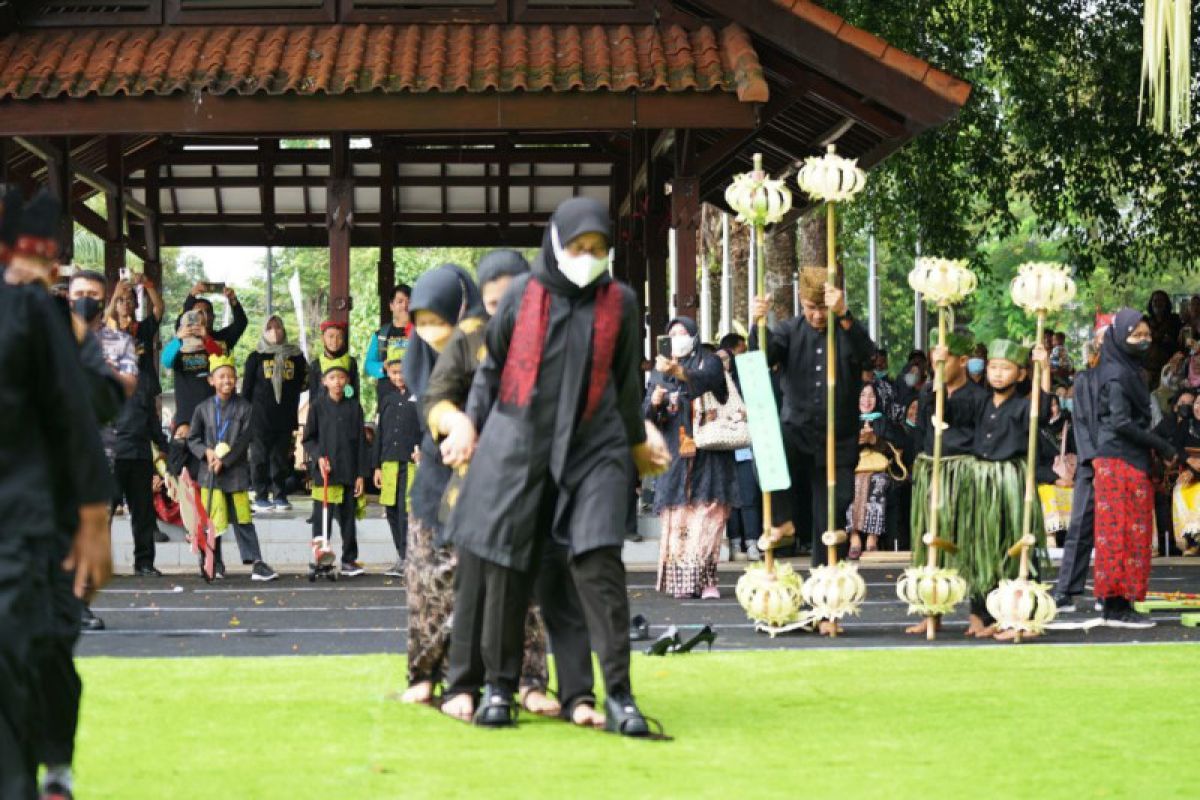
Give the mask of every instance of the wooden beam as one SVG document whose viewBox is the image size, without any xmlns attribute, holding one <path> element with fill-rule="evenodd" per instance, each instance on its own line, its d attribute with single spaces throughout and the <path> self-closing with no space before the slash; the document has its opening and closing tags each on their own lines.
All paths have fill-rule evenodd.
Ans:
<svg viewBox="0 0 1200 800">
<path fill-rule="evenodd" d="M 350 267 L 351 231 L 355 222 L 353 209 L 354 195 L 354 185 L 349 163 L 349 141 L 345 134 L 336 132 L 331 135 L 330 160 L 330 176 L 327 182 L 326 195 L 326 228 L 328 232 L 329 264 L 329 313 L 331 318 L 343 322 L 348 322 L 353 300 L 350 291 Z"/>
<path fill-rule="evenodd" d="M 278 141 L 273 139 L 263 139 L 260 145 L 261 159 L 258 166 L 258 178 L 260 182 L 260 207 L 268 240 L 276 228 L 275 211 L 275 187 L 276 183 L 275 168 L 275 158 L 278 151 Z"/>
<path fill-rule="evenodd" d="M 377 283 L 380 302 L 380 324 L 386 324 L 390 319 L 390 309 L 391 293 L 395 283 L 395 228 L 394 224 L 396 191 L 394 183 L 397 170 L 395 150 L 381 146 L 381 158 L 380 223 L 378 227 L 380 242 L 380 258 L 378 266 Z"/>
<path fill-rule="evenodd" d="M 671 225 L 675 229 L 676 287 L 675 302 L 677 313 L 698 319 L 699 299 L 697 288 L 697 267 L 698 259 L 697 236 L 699 228 L 700 207 L 699 194 L 700 187 L 699 179 L 693 176 L 676 177 L 671 180 Z"/>
<path fill-rule="evenodd" d="M 394 179 L 394 185 L 409 188 L 431 188 L 450 187 L 454 188 L 497 187 L 501 185 L 501 177 L 484 175 L 474 176 L 421 176 L 399 175 Z M 228 188 L 262 188 L 262 179 L 258 176 L 223 176 L 178 176 L 163 184 L 178 188 L 209 189 L 217 187 Z M 560 187 L 607 186 L 610 182 L 610 177 L 601 175 L 580 176 L 562 175 L 545 176 L 511 176 L 510 183 L 517 186 L 555 186 Z M 281 187 L 311 187 L 323 186 L 325 176 L 276 176 L 275 185 Z M 358 187 L 381 186 L 380 176 L 360 175 L 354 178 Z M 145 185 L 145 178 L 130 178 L 125 183 L 132 188 L 139 188 Z M 579 166 L 580 162 L 564 162 L 563 166 Z M 441 166 L 457 163 L 442 161 Z M 215 169 L 217 165 L 207 165 Z"/>
<path fill-rule="evenodd" d="M 500 131 L 570 131 L 625 130 L 632 128 L 754 128 L 753 104 L 739 102 L 735 94 L 723 92 L 639 93 L 581 92 L 521 93 L 390 94 L 368 93 L 330 96 L 262 95 L 240 96 L 204 94 L 202 105 L 191 95 L 7 100 L 0 103 L 0 135 L 71 135 L 241 133 L 263 135 L 309 135 L 313 132 L 431 131 L 466 129 Z"/>
<path fill-rule="evenodd" d="M 750 131 L 735 131 L 727 134 L 715 143 L 701 151 L 696 160 L 694 174 L 702 176 L 722 166 L 757 138 L 771 121 L 794 104 L 796 98 L 780 92 L 773 94 L 771 100 L 760 110 L 757 127 Z"/>
<path fill-rule="evenodd" d="M 54 151 L 46 162 L 48 187 L 61 204 L 62 212 L 59 222 L 58 243 L 60 263 L 69 264 L 74 261 L 74 226 L 72 210 L 72 190 L 73 178 L 70 146 L 68 137 L 60 137 L 52 142 Z"/>
<path fill-rule="evenodd" d="M 161 239 L 160 222 L 161 214 L 160 167 L 156 164 L 146 168 L 147 178 L 145 193 L 146 202 L 153 213 L 143 225 L 143 233 L 145 245 L 144 267 L 146 275 L 161 289 L 162 285 Z M 155 369 L 158 365 L 156 360 Z"/>
<path fill-rule="evenodd" d="M 123 184 L 124 172 L 123 163 L 122 140 L 120 136 L 110 136 L 106 142 L 108 175 L 112 176 L 112 189 L 106 193 L 105 276 L 110 286 L 115 284 L 126 264 L 125 221 L 125 192 Z"/>
<path fill-rule="evenodd" d="M 326 247 L 328 242 L 328 231 L 322 226 L 282 227 L 269 244 L 261 225 L 213 224 L 209 225 L 165 226 L 162 231 L 161 245 L 174 247 L 227 246 L 264 247 L 271 244 L 276 247 Z M 540 245 L 545 228 L 544 224 L 511 226 L 503 229 L 498 225 L 460 226 L 425 225 L 400 227 L 396 234 L 406 247 L 499 247 L 532 248 Z M 380 247 L 380 228 L 360 222 L 350 233 L 351 247 Z M 101 220 L 100 235 L 104 235 L 103 219 L 96 215 Z M 136 232 L 140 223 L 135 222 L 132 226 Z"/>
</svg>

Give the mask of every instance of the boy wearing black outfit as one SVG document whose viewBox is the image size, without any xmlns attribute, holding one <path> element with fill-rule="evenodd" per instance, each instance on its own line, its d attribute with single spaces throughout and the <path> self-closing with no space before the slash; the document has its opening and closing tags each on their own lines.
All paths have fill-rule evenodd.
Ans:
<svg viewBox="0 0 1200 800">
<path fill-rule="evenodd" d="M 299 347 L 288 342 L 282 320 L 277 314 L 268 319 L 256 350 L 246 358 L 242 394 L 252 405 L 252 439 L 250 461 L 255 499 L 252 510 L 256 512 L 292 510 L 287 498 L 286 480 L 291 470 L 294 439 L 300 395 L 307 384 L 307 364 Z"/>
<path fill-rule="evenodd" d="M 348 577 L 360 576 L 365 571 L 358 561 L 356 522 L 360 497 L 365 501 L 363 473 L 368 466 L 368 452 L 365 438 L 363 413 L 360 403 L 350 398 L 346 390 L 350 375 L 343 365 L 336 363 L 327 367 L 323 380 L 326 391 L 318 394 L 311 400 L 303 437 L 304 449 L 310 459 L 314 501 L 313 526 L 314 545 L 320 538 L 329 541 L 331 530 L 325 530 L 322 510 L 316 505 L 328 501 L 330 522 L 336 520 L 343 539 L 341 574 Z"/>
<path fill-rule="evenodd" d="M 398 562 L 384 574 L 403 578 L 407 547 L 408 518 L 406 493 L 409 464 L 422 439 L 416 404 L 404 383 L 402 361 L 405 349 L 393 347 L 387 356 L 384 366 L 391 390 L 378 393 L 378 421 L 373 448 L 374 484 L 380 491 L 380 502 L 386 509 L 386 515 L 398 556 Z"/>
</svg>

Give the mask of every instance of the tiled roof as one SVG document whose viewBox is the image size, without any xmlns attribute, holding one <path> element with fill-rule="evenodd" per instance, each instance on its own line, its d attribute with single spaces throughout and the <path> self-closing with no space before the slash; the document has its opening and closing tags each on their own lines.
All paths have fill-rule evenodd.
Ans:
<svg viewBox="0 0 1200 800">
<path fill-rule="evenodd" d="M 749 35 L 735 24 L 716 31 L 706 26 L 690 32 L 678 26 L 573 26 L 413 25 L 250 26 L 33 30 L 14 33 L 0 40 L 0 99 L 172 94 L 200 92 L 250 94 L 339 94 L 355 92 L 614 91 L 733 91 L 744 102 L 766 102 L 769 90 Z"/>
<path fill-rule="evenodd" d="M 966 102 L 971 90 L 970 84 L 950 74 L 938 69 L 921 59 L 893 46 L 886 41 L 849 23 L 842 17 L 809 0 L 771 0 L 776 4 L 791 11 L 792 13 L 873 57 L 888 66 L 922 84 L 940 96 L 960 106 Z"/>
</svg>

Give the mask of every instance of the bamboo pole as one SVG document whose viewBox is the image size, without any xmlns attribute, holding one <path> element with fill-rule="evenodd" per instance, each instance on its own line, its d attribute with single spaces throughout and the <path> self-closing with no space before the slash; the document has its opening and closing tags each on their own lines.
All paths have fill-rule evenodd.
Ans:
<svg viewBox="0 0 1200 800">
<path fill-rule="evenodd" d="M 763 554 L 765 571 L 768 576 L 775 577 L 775 561 L 773 553 L 776 543 L 772 535 L 772 501 L 770 492 L 762 491 L 763 519 L 763 540 L 767 545 Z M 765 242 L 764 229 L 762 225 L 755 225 L 752 252 L 756 263 L 760 264 Z M 765 354 L 768 350 L 768 328 L 765 314 L 758 322 L 758 334 L 759 346 Z M 756 279 L 757 297 L 766 297 L 765 269 L 760 268 L 757 272 Z"/>
<path fill-rule="evenodd" d="M 833 314 L 832 309 L 828 309 L 826 328 L 827 338 L 827 374 L 826 455 L 827 499 L 827 530 L 832 538 L 836 529 L 834 520 L 836 513 L 836 442 L 835 417 L 837 365 L 836 354 L 836 327 L 838 323 Z M 834 204 L 827 201 L 827 284 L 836 286 L 837 275 L 836 260 L 836 224 Z M 838 562 L 837 543 L 829 543 L 827 547 L 827 559 L 829 566 L 835 566 Z"/>
<path fill-rule="evenodd" d="M 1017 545 L 1020 549 L 1019 580 L 1026 581 L 1029 573 L 1029 555 L 1030 541 L 1033 540 L 1032 527 L 1034 504 L 1037 500 L 1036 469 L 1040 412 L 1041 376 L 1042 365 L 1035 359 L 1033 366 L 1030 399 L 1030 413 L 1024 500 L 1022 520 L 1022 536 Z M 1043 343 L 1046 312 L 1040 311 L 1037 316 L 1035 347 Z M 1020 643 L 1022 638 L 1019 629 L 1015 637 L 1015 642 Z"/>
<path fill-rule="evenodd" d="M 938 556 L 935 540 L 940 539 L 941 469 L 946 394 L 945 379 L 945 358 L 935 361 L 935 394 L 934 439 L 932 474 L 930 492 L 929 529 L 927 543 L 927 566 L 932 569 L 937 568 Z M 938 348 L 945 348 L 947 341 L 947 321 L 944 307 L 938 306 Z M 927 640 L 933 641 L 936 637 L 936 616 L 928 616 L 926 629 Z"/>
</svg>

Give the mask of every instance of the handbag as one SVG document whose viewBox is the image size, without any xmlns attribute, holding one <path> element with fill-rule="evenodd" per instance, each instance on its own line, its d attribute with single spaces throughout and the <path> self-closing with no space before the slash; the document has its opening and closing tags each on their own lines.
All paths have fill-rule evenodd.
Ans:
<svg viewBox="0 0 1200 800">
<path fill-rule="evenodd" d="M 725 403 L 719 403 L 710 391 L 693 402 L 693 436 L 697 450 L 732 451 L 750 446 L 750 434 L 747 419 L 746 407 L 730 375 L 727 371 L 725 377 L 728 397 Z"/>
<path fill-rule="evenodd" d="M 1052 468 L 1055 474 L 1061 479 L 1073 485 L 1077 468 L 1078 460 L 1077 455 L 1066 453 L 1070 424 L 1068 421 L 1064 425 L 1059 454 L 1055 457 Z"/>
<path fill-rule="evenodd" d="M 890 450 L 890 455 L 880 450 L 872 448 L 866 449 L 860 452 L 859 460 L 855 469 L 855 473 L 887 473 L 894 481 L 903 482 L 908 479 L 908 472 L 903 460 L 901 451 L 890 442 L 884 441 L 883 443 Z"/>
</svg>

